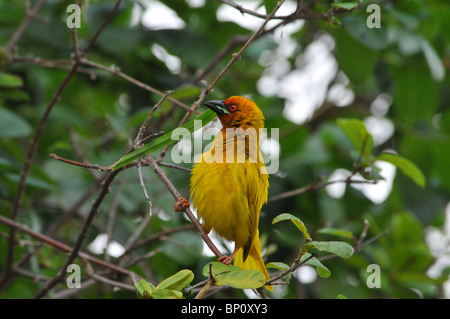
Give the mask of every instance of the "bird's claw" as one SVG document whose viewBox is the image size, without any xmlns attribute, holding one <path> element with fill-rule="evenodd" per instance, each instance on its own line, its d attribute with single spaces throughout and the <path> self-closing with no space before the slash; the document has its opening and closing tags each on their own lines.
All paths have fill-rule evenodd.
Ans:
<svg viewBox="0 0 450 319">
<path fill-rule="evenodd" d="M 234 256 L 230 256 L 224 255 L 219 258 L 218 259 L 217 261 L 222 263 L 226 265 L 230 265 L 232 261 Z"/>
<path fill-rule="evenodd" d="M 174 210 L 177 212 L 184 212 L 184 211 L 186 207 L 190 207 L 190 204 L 188 200 L 187 201 L 185 197 L 181 198 L 176 202 L 174 206 Z"/>
</svg>

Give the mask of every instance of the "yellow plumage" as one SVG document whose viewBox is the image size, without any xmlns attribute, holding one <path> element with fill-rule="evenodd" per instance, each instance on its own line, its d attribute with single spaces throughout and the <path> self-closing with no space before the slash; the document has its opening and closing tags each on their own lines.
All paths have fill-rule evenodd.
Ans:
<svg viewBox="0 0 450 319">
<path fill-rule="evenodd" d="M 258 270 L 265 274 L 266 278 L 270 279 L 262 259 L 258 228 L 259 216 L 262 205 L 267 201 L 268 187 L 268 176 L 259 149 L 259 129 L 264 127 L 264 118 L 262 113 L 255 103 L 245 98 L 236 96 L 223 101 L 212 101 L 204 103 L 217 113 L 223 127 L 212 143 L 210 150 L 201 155 L 201 160 L 193 167 L 191 179 L 191 198 L 199 216 L 204 222 L 203 227 L 208 234 L 212 228 L 220 236 L 235 242 L 235 250 L 231 257 L 225 256 L 225 263 L 230 263 L 234 256 L 234 265 L 244 269 Z M 273 286 L 266 286 L 271 291 Z"/>
</svg>

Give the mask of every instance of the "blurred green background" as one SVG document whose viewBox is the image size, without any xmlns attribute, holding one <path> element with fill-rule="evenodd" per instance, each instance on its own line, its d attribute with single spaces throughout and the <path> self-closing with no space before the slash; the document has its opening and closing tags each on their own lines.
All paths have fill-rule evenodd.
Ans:
<svg viewBox="0 0 450 319">
<path fill-rule="evenodd" d="M 450 240 L 450 8 L 447 0 L 362 1 L 355 9 L 357 2 L 303 0 L 300 7 L 306 19 L 270 21 L 267 27 L 273 31 L 256 39 L 219 82 L 207 99 L 223 99 L 233 95 L 244 95 L 253 99 L 264 112 L 269 136 L 262 143 L 279 156 L 279 171 L 270 175 L 269 203 L 261 211 L 260 231 L 265 261 L 291 264 L 303 244 L 303 237 L 291 223 L 271 223 L 280 213 L 289 213 L 301 219 L 314 240 L 343 240 L 353 245 L 355 241 L 319 230 L 325 228 L 347 230 L 358 239 L 366 220 L 370 223 L 365 239 L 376 238 L 348 260 L 336 258 L 322 262 L 331 272 L 331 277 L 322 278 L 309 266 L 300 267 L 291 278 L 289 284 L 275 287 L 273 298 L 334 298 L 340 294 L 348 298 L 450 298 Z M 151 109 L 161 97 L 104 70 L 83 65 L 72 78 L 49 116 L 33 160 L 17 221 L 72 247 L 99 188 L 98 183 L 105 174 L 62 163 L 49 157 L 52 152 L 69 159 L 107 166 L 118 160 L 124 153 Z M 252 33 L 263 23 L 264 19 L 240 11 L 221 1 L 124 1 L 115 16 L 86 55 L 89 60 L 125 74 L 160 91 L 174 90 L 172 97 L 190 106 Z M 72 31 L 66 27 L 68 1 L 48 0 L 8 53 L 5 48 L 25 17 L 25 2 L 0 0 L 0 214 L 9 219 L 29 145 L 42 115 L 71 65 L 73 57 Z M 81 250 L 112 262 L 148 214 L 148 203 L 140 186 L 136 168 L 130 168 L 119 174 L 102 204 Z M 206 279 L 200 271 L 213 258 L 196 232 L 191 229 L 164 236 L 131 252 L 128 261 L 153 252 L 149 257 L 127 267 L 143 278 L 156 284 L 181 269 L 191 269 L 195 275 L 194 284 Z M 41 288 L 47 279 L 56 275 L 66 260 L 66 254 L 18 231 L 15 253 L 15 262 L 30 257 L 0 290 L 0 298 L 30 298 Z M 356 118 L 365 124 L 374 141 L 364 178 L 378 178 L 378 184 L 361 183 L 355 184 L 337 183 L 278 200 L 270 200 L 274 196 L 309 185 L 321 177 L 323 182 L 348 178 L 361 157 L 337 122 L 338 118 L 345 119 Z M 143 176 L 153 207 L 153 214 L 137 241 L 190 223 L 182 214 L 173 212 L 174 199 L 150 168 L 144 167 Z M 69 290 L 64 283 L 57 285 L 47 297 L 104 298 L 136 298 L 135 292 L 90 280 L 80 259 L 76 259 L 82 270 L 82 288 Z M 115 1 L 82 1 L 81 26 L 78 30 L 78 47 L 84 48 L 113 7 Z M 166 100 L 154 114 L 148 126 L 148 134 L 175 129 L 186 112 L 182 107 Z M 378 154 L 387 150 L 395 152 L 415 164 L 424 174 L 426 182 L 424 188 L 418 185 L 398 166 L 372 161 Z M 171 168 L 162 168 L 183 196 L 189 197 L 189 172 Z M 10 227 L 0 224 L 0 277 L 4 275 Z M 110 256 L 90 245 L 109 230 L 116 248 Z M 240 1 L 239 5 L 263 15 L 275 6 L 275 1 Z M 254 294 L 227 287 L 216 291 L 209 298 L 252 298 Z M 380 266 L 380 288 L 369 288 L 366 281 L 371 272 L 366 269 L 372 263 Z M 378 4 L 381 28 L 369 28 L 367 21 L 376 21 L 366 9 L 368 4 Z M 287 16 L 297 9 L 297 1 L 286 1 L 276 15 Z M 331 8 L 337 9 L 333 17 L 319 18 Z M 279 128 L 279 140 L 269 137 L 273 128 Z M 105 273 L 110 278 L 119 281 L 125 279 L 115 273 Z M 222 58 L 216 58 L 220 51 L 234 43 Z M 171 163 L 170 149 L 163 161 Z M 97 273 L 104 273 L 104 268 L 95 266 Z M 347 12 L 343 2 L 353 9 Z M 38 1 L 29 2 L 32 8 Z"/>
</svg>

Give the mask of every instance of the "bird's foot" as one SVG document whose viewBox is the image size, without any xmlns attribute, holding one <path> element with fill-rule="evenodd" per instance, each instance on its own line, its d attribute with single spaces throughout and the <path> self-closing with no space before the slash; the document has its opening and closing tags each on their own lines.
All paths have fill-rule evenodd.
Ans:
<svg viewBox="0 0 450 319">
<path fill-rule="evenodd" d="M 190 207 L 190 204 L 188 200 L 185 199 L 187 198 L 182 197 L 176 202 L 174 206 L 174 210 L 177 212 L 184 212 L 184 211 L 186 207 Z"/>
<path fill-rule="evenodd" d="M 234 255 L 229 256 L 225 255 L 221 256 L 221 257 L 217 259 L 217 261 L 222 263 L 226 265 L 230 265 L 234 257 Z"/>
</svg>

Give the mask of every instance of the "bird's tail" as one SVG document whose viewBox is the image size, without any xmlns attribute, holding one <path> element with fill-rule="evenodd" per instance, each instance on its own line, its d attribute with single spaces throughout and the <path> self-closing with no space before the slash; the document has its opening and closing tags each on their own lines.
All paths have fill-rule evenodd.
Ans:
<svg viewBox="0 0 450 319">
<path fill-rule="evenodd" d="M 259 232 L 257 229 L 254 239 L 253 244 L 250 250 L 246 260 L 244 262 L 243 253 L 243 247 L 239 248 L 235 255 L 233 265 L 239 267 L 244 270 L 258 270 L 264 274 L 267 280 L 271 279 L 270 278 L 264 263 L 262 259 L 261 252 L 261 247 L 259 237 Z M 265 288 L 270 291 L 274 291 L 272 285 L 266 285 Z"/>
</svg>

